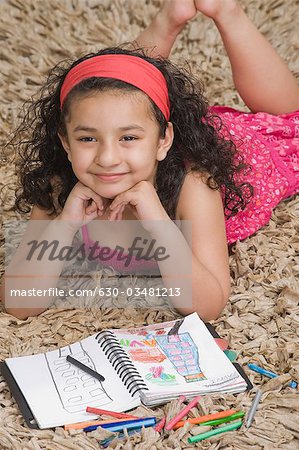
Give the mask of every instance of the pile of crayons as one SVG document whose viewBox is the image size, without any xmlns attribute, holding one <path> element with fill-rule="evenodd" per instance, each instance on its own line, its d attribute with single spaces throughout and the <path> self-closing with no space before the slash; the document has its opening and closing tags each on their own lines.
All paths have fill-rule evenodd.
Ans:
<svg viewBox="0 0 299 450">
<path fill-rule="evenodd" d="M 188 438 L 188 443 L 192 444 L 222 433 L 239 429 L 243 424 L 242 418 L 244 417 L 245 413 L 241 411 L 232 410 L 232 409 L 212 414 L 182 420 L 188 413 L 201 400 L 199 395 L 192 400 L 173 418 L 166 424 L 166 416 L 157 423 L 156 417 L 139 417 L 129 414 L 110 411 L 92 407 L 87 407 L 86 412 L 99 415 L 104 415 L 113 418 L 109 420 L 94 420 L 77 424 L 65 425 L 65 429 L 81 429 L 86 432 L 95 430 L 99 427 L 118 433 L 100 441 L 100 445 L 106 449 L 115 438 L 122 439 L 140 432 L 145 427 L 154 427 L 157 432 L 161 432 L 164 428 L 166 431 L 175 430 L 184 426 L 186 422 L 195 425 L 201 425 L 214 427 L 210 430 Z M 258 388 L 247 416 L 246 427 L 250 427 L 263 392 Z M 268 371 L 254 364 L 248 364 L 249 369 L 273 379 L 279 375 Z M 298 383 L 293 380 L 288 385 L 296 390 Z M 186 400 L 186 396 L 179 396 L 179 404 L 181 404 Z"/>
<path fill-rule="evenodd" d="M 155 427 L 156 431 L 161 431 L 163 427 L 168 431 L 173 429 L 177 429 L 185 425 L 186 422 L 194 425 L 215 426 L 229 422 L 234 422 L 227 425 L 214 428 L 210 430 L 188 438 L 188 443 L 194 443 L 208 438 L 215 435 L 229 431 L 236 430 L 241 427 L 243 423 L 242 420 L 236 420 L 243 418 L 245 414 L 244 412 L 238 412 L 234 410 L 228 410 L 213 414 L 182 420 L 194 406 L 196 406 L 200 399 L 199 395 L 192 400 L 172 419 L 165 425 L 166 420 L 165 418 Z M 180 400 L 181 404 L 186 398 L 181 395 Z"/>
<path fill-rule="evenodd" d="M 240 419 L 246 414 L 243 412 L 238 412 L 234 410 L 229 410 L 204 416 L 196 417 L 191 419 L 181 420 L 198 402 L 200 397 L 198 395 L 171 420 L 166 425 L 166 420 L 165 416 L 157 425 L 157 419 L 154 417 L 147 417 L 143 418 L 123 413 L 115 412 L 91 407 L 87 407 L 86 411 L 91 413 L 113 417 L 113 420 L 97 420 L 69 425 L 65 425 L 65 429 L 81 429 L 87 432 L 96 430 L 99 426 L 112 432 L 119 432 L 118 435 L 113 435 L 99 442 L 102 448 L 107 448 L 114 438 L 121 439 L 131 436 L 141 431 L 145 427 L 150 427 L 154 426 L 156 431 L 160 432 L 164 429 L 168 431 L 173 429 L 177 429 L 183 426 L 187 422 L 194 425 L 208 425 L 213 427 L 224 423 L 233 422 L 227 425 L 215 428 L 207 432 L 188 438 L 188 443 L 193 443 L 227 431 L 231 431 L 240 428 L 243 422 L 236 419 Z M 180 404 L 184 401 L 186 397 L 180 396 Z"/>
</svg>

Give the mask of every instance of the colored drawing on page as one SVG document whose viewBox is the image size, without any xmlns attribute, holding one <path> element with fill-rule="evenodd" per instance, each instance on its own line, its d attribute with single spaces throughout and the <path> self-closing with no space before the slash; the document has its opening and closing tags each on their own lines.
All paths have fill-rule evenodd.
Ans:
<svg viewBox="0 0 299 450">
<path fill-rule="evenodd" d="M 122 347 L 142 347 L 146 346 L 151 347 L 157 347 L 157 344 L 155 340 L 152 335 L 148 335 L 146 339 L 138 340 L 132 339 L 134 340 L 126 339 L 122 338 L 119 342 Z"/>
<path fill-rule="evenodd" d="M 120 341 L 120 345 L 123 347 L 129 347 L 130 345 L 130 340 L 128 339 L 123 339 L 123 337 Z"/>
<path fill-rule="evenodd" d="M 166 359 L 168 359 L 166 357 L 160 350 L 157 346 L 155 347 L 145 347 L 145 346 L 142 348 L 130 348 L 130 350 L 128 350 L 129 356 L 131 357 L 132 361 L 146 363 L 151 363 L 155 362 L 158 363 L 162 362 Z"/>
<path fill-rule="evenodd" d="M 149 338 L 140 340 L 132 339 L 120 339 L 120 345 L 125 348 L 132 360 L 132 361 L 146 363 L 160 363 L 166 359 L 166 357 L 157 345 L 155 339 L 150 335 Z"/>
<path fill-rule="evenodd" d="M 192 382 L 207 379 L 201 370 L 199 363 L 199 357 L 198 350 L 191 336 L 187 331 L 183 333 L 155 336 L 155 339 L 162 351 L 167 357 L 179 375 L 183 376 L 186 382 Z"/>
<path fill-rule="evenodd" d="M 176 376 L 172 374 L 166 374 L 164 371 L 164 367 L 162 366 L 157 366 L 155 367 L 151 367 L 150 370 L 151 372 L 146 375 L 145 378 L 148 381 L 154 384 L 163 385 L 167 384 L 167 385 L 171 384 L 173 385 L 178 384 L 176 380 Z"/>
</svg>

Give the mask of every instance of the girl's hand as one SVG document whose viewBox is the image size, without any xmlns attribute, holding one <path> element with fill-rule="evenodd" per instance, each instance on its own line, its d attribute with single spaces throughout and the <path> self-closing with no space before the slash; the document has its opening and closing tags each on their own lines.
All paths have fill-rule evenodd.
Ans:
<svg viewBox="0 0 299 450">
<path fill-rule="evenodd" d="M 171 220 L 162 205 L 154 187 L 149 181 L 141 181 L 130 189 L 118 195 L 112 202 L 108 210 L 109 211 L 110 209 L 109 220 L 121 220 L 125 207 L 129 207 L 137 219 L 141 221 L 143 227 L 150 232 L 154 230 L 154 224 L 147 221 Z"/>
<path fill-rule="evenodd" d="M 78 182 L 74 187 L 70 193 L 64 206 L 63 210 L 59 216 L 60 219 L 65 220 L 71 223 L 71 226 L 74 226 L 77 230 L 81 226 L 90 222 L 96 218 L 97 216 L 101 216 L 104 212 L 106 205 L 107 200 L 102 197 L 80 182 Z"/>
</svg>

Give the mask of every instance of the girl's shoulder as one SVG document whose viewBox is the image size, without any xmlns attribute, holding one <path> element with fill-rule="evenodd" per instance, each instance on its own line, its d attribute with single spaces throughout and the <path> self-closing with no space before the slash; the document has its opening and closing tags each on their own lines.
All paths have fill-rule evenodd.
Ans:
<svg viewBox="0 0 299 450">
<path fill-rule="evenodd" d="M 207 181 L 210 175 L 206 172 L 193 171 L 189 170 L 185 177 L 179 194 L 176 212 L 176 220 L 186 220 L 190 219 L 200 211 L 202 212 L 206 209 L 212 208 L 216 205 L 222 209 L 222 200 L 220 190 L 216 188 L 214 190 L 208 186 Z"/>
<path fill-rule="evenodd" d="M 197 260 L 207 272 L 215 278 L 221 287 L 223 299 L 227 298 L 229 294 L 229 279 L 228 256 L 224 213 L 221 193 L 217 186 L 212 184 L 209 188 L 210 180 L 210 174 L 193 170 L 188 172 L 185 177 L 179 196 L 177 208 L 177 216 L 180 228 L 191 248 L 195 261 Z"/>
<path fill-rule="evenodd" d="M 51 213 L 51 212 L 41 208 L 40 206 L 36 205 L 34 205 L 31 211 L 30 218 L 30 220 L 53 220 L 58 215 Z"/>
</svg>

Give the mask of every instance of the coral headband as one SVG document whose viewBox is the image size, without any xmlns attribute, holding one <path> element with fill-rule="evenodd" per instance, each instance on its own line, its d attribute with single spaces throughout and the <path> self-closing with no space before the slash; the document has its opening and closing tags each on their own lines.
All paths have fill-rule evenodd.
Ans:
<svg viewBox="0 0 299 450">
<path fill-rule="evenodd" d="M 126 82 L 138 88 L 142 91 L 147 94 L 150 99 L 156 104 L 168 122 L 170 115 L 169 98 L 166 80 L 161 72 L 153 65 L 140 57 L 122 54 L 111 54 L 107 55 L 101 55 L 89 58 L 74 66 L 68 73 L 63 83 L 60 94 L 60 106 L 62 107 L 69 92 L 78 84 L 85 79 L 94 77 L 111 78 Z"/>
</svg>

